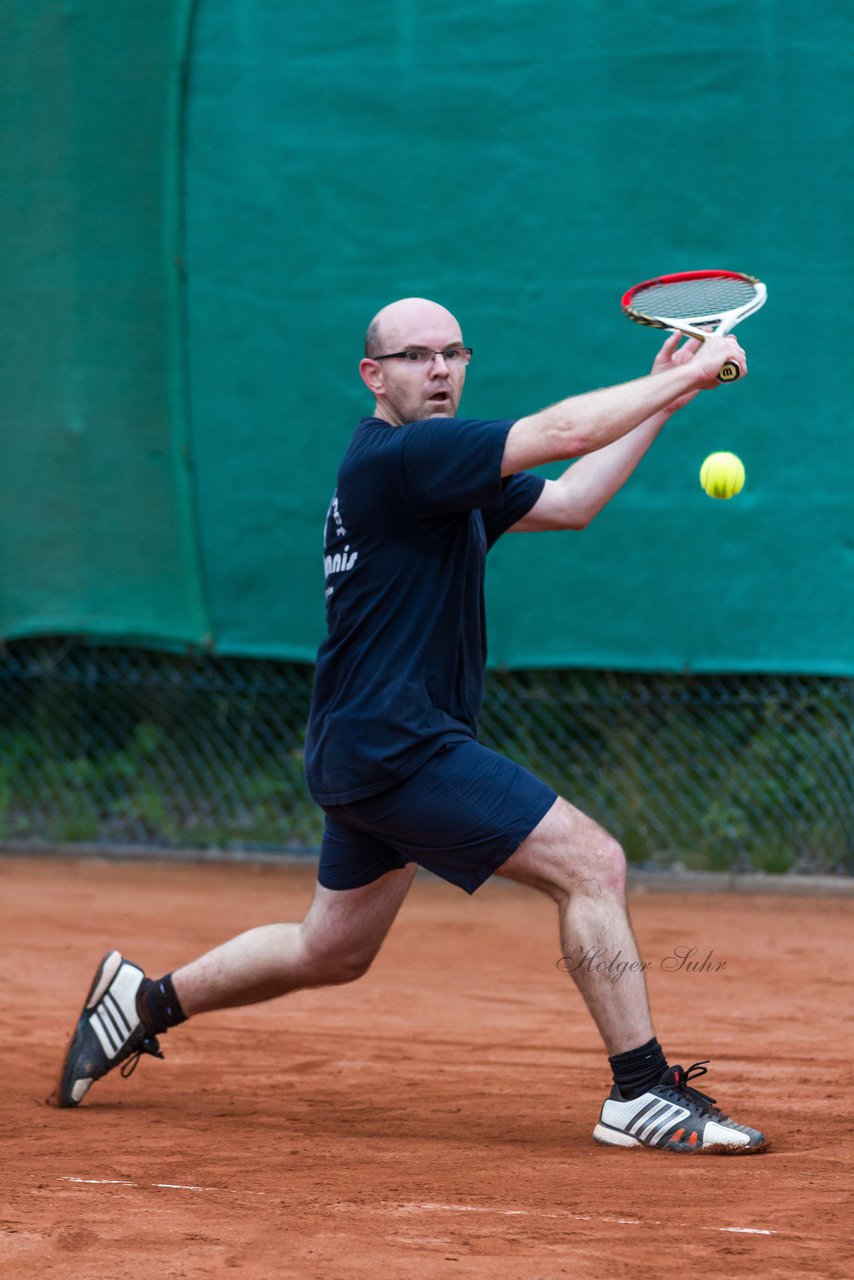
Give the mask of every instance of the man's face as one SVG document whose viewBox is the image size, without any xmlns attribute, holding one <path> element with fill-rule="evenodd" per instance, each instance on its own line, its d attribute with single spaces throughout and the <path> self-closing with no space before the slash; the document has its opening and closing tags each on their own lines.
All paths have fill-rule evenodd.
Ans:
<svg viewBox="0 0 854 1280">
<path fill-rule="evenodd" d="M 450 353 L 459 351 L 463 344 L 460 326 L 454 317 L 438 305 L 426 302 L 418 305 L 397 304 L 387 309 L 381 322 L 378 355 L 416 351 L 449 352 L 449 356 L 433 354 L 429 359 L 415 360 L 405 356 L 379 360 L 366 357 L 359 366 L 363 379 L 375 395 L 378 415 L 394 425 L 435 417 L 452 417 L 456 415 L 465 381 L 466 361 L 461 358 L 451 358 Z"/>
</svg>

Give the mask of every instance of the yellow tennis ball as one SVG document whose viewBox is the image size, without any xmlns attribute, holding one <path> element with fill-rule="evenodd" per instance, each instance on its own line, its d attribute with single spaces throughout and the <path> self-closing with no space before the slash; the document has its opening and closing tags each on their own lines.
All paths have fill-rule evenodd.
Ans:
<svg viewBox="0 0 854 1280">
<path fill-rule="evenodd" d="M 700 472 L 700 482 L 702 487 L 709 496 L 719 499 L 730 499 L 741 491 L 745 482 L 745 468 L 740 459 L 732 452 L 717 452 L 711 454 L 704 460 Z"/>
</svg>

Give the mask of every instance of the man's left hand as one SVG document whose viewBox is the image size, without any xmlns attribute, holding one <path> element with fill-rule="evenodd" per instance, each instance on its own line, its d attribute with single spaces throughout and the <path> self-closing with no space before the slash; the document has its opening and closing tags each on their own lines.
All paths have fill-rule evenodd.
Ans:
<svg viewBox="0 0 854 1280">
<path fill-rule="evenodd" d="M 682 335 L 677 331 L 668 336 L 659 351 L 653 363 L 651 373 L 659 373 L 680 365 L 691 359 L 694 354 L 701 344 L 698 338 L 687 338 L 681 348 Z M 676 399 L 666 406 L 665 412 L 673 413 L 691 401 L 698 393 L 698 389 L 693 389 Z"/>
</svg>

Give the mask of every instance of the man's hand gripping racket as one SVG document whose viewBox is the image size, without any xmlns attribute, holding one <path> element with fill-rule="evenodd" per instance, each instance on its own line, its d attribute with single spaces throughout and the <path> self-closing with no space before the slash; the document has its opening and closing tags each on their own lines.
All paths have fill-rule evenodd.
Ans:
<svg viewBox="0 0 854 1280">
<path fill-rule="evenodd" d="M 697 271 L 662 276 L 633 286 L 622 297 L 622 307 L 626 315 L 636 323 L 677 331 L 703 342 L 710 336 L 722 336 L 728 333 L 743 319 L 764 306 L 767 294 L 765 285 L 753 277 L 740 273 L 725 271 Z M 740 377 L 741 369 L 734 360 L 726 360 L 716 375 L 719 383 L 733 382 Z"/>
</svg>

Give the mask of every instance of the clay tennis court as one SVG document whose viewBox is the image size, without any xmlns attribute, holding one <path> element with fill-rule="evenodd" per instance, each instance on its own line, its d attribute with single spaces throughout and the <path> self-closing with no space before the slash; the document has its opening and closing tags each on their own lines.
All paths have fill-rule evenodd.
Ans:
<svg viewBox="0 0 854 1280">
<path fill-rule="evenodd" d="M 0 858 L 3 916 L 1 1275 L 12 1277 L 296 1277 L 509 1277 L 816 1276 L 841 1279 L 854 1273 L 844 1195 L 850 1170 L 852 905 L 850 898 L 632 893 L 632 914 L 649 975 L 658 1033 L 671 1062 L 712 1057 L 712 1074 L 695 1083 L 774 1141 L 768 1154 L 745 1158 L 688 1157 L 598 1148 L 589 1137 L 609 1082 L 601 1047 L 571 980 L 561 971 L 552 904 L 521 885 L 491 881 L 473 899 L 430 877 L 418 878 L 374 968 L 361 982 L 243 1010 L 205 1015 L 164 1037 L 165 1063 L 145 1057 L 131 1080 L 109 1075 L 76 1112 L 44 1106 L 65 1043 L 99 958 L 113 944 L 152 972 L 161 973 L 247 926 L 301 916 L 313 893 L 312 867 L 163 864 Z M 692 945 L 700 970 L 669 972 L 665 960 Z"/>
</svg>

